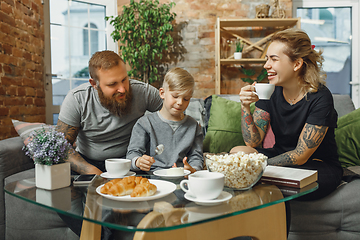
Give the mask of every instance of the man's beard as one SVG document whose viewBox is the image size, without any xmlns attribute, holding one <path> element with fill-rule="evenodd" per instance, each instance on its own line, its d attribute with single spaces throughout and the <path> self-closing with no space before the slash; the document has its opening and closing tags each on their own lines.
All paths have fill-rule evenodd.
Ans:
<svg viewBox="0 0 360 240">
<path fill-rule="evenodd" d="M 124 93 L 117 93 L 113 95 L 113 96 L 109 98 L 105 96 L 99 85 L 98 88 L 98 93 L 101 104 L 113 114 L 119 116 L 125 115 L 129 113 L 131 109 L 132 95 L 131 87 L 130 86 L 129 90 Z M 125 95 L 125 99 L 116 100 L 116 98 L 120 95 Z"/>
</svg>

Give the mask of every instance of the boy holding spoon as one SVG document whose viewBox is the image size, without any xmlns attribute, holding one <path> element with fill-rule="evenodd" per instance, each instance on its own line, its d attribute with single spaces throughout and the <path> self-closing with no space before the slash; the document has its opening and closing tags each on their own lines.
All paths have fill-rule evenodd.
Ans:
<svg viewBox="0 0 360 240">
<path fill-rule="evenodd" d="M 132 170 L 151 171 L 179 166 L 184 166 L 184 169 L 192 172 L 203 169 L 203 135 L 200 127 L 196 120 L 189 116 L 184 114 L 184 112 L 188 106 L 194 90 L 194 80 L 190 73 L 183 69 L 179 68 L 172 68 L 165 76 L 163 86 L 159 90 L 159 94 L 163 101 L 163 107 L 157 112 L 147 114 L 140 118 L 136 123 L 133 128 L 127 154 L 127 158 L 132 160 Z M 164 151 L 160 154 L 155 155 L 155 149 L 159 144 L 164 144 Z"/>
</svg>

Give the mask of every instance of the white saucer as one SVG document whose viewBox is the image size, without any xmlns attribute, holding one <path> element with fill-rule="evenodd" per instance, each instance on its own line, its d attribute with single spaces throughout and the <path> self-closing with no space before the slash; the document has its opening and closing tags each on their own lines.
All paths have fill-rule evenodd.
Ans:
<svg viewBox="0 0 360 240">
<path fill-rule="evenodd" d="M 183 178 L 185 176 L 189 175 L 191 172 L 188 170 L 184 170 L 184 174 L 182 175 L 168 175 L 167 173 L 167 169 L 160 169 L 162 170 L 157 170 L 153 172 L 154 175 L 159 176 L 165 179 L 172 179 Z"/>
<path fill-rule="evenodd" d="M 232 194 L 228 192 L 224 191 L 222 191 L 222 192 L 216 199 L 208 200 L 203 200 L 197 199 L 197 198 L 193 196 L 188 193 L 187 192 L 184 196 L 186 200 L 192 201 L 199 205 L 208 206 L 217 205 L 227 201 L 231 199 L 232 198 Z"/>
<path fill-rule="evenodd" d="M 127 174 L 123 175 L 111 175 L 107 172 L 102 172 L 104 173 L 100 174 L 101 177 L 109 179 L 121 178 L 129 176 L 133 176 L 137 174 L 136 173 L 131 171 L 130 170 Z"/>
</svg>

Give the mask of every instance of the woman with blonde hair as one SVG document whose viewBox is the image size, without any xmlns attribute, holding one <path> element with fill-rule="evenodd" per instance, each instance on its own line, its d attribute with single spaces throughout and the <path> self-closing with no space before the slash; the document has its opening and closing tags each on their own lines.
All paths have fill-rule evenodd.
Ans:
<svg viewBox="0 0 360 240">
<path fill-rule="evenodd" d="M 314 192 L 303 197 L 302 200 L 310 200 L 322 198 L 334 191 L 341 181 L 342 175 L 342 169 L 338 157 L 334 131 L 337 126 L 337 113 L 334 108 L 332 94 L 325 85 L 325 75 L 322 71 L 322 52 L 317 52 L 311 44 L 310 38 L 304 31 L 297 29 L 286 29 L 275 34 L 267 51 L 267 60 L 264 67 L 267 71 L 269 83 L 276 85 L 270 100 L 259 100 L 255 92 L 254 84 L 243 87 L 239 93 L 242 106 L 242 129 L 244 140 L 247 146 L 238 146 L 233 148 L 231 152 L 243 151 L 248 152 L 256 151 L 268 155 L 268 165 L 285 166 L 299 168 L 317 170 L 319 188 Z M 275 145 L 271 148 L 265 149 L 260 147 L 268 128 L 270 124 L 275 136 Z M 250 111 L 251 102 L 255 102 L 256 109 L 252 115 Z"/>
</svg>

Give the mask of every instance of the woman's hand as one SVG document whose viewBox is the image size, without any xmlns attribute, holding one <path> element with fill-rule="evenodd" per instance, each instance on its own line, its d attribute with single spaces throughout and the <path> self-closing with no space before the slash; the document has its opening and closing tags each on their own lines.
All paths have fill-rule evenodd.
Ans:
<svg viewBox="0 0 360 240">
<path fill-rule="evenodd" d="M 135 163 L 135 165 L 139 168 L 144 171 L 150 171 L 150 169 L 153 163 L 155 163 L 155 162 L 154 158 L 147 155 L 143 155 L 143 156 L 138 158 Z"/>
<path fill-rule="evenodd" d="M 248 106 L 253 102 L 255 102 L 259 100 L 259 99 L 256 93 L 255 92 L 255 83 L 256 83 L 255 81 L 252 85 L 248 85 L 241 88 L 241 90 L 239 94 L 240 98 L 240 100 L 243 106 Z"/>
</svg>

